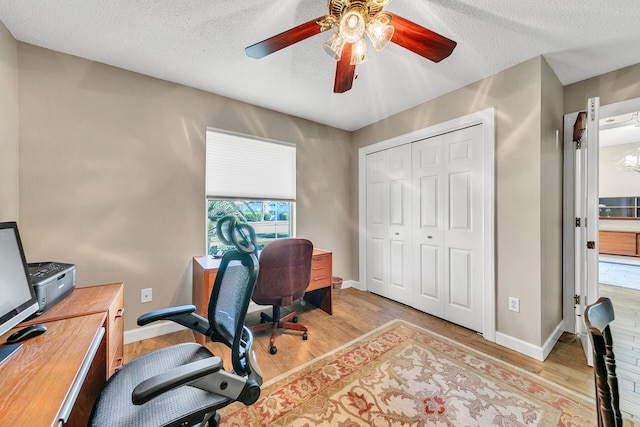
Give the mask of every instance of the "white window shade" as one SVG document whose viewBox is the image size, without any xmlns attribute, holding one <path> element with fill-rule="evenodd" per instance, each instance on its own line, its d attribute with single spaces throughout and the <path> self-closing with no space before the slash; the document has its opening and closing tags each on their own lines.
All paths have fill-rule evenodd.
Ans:
<svg viewBox="0 0 640 427">
<path fill-rule="evenodd" d="M 206 135 L 206 198 L 211 199 L 223 198 L 242 199 L 255 199 L 295 201 L 296 181 L 296 145 L 208 128 Z"/>
</svg>

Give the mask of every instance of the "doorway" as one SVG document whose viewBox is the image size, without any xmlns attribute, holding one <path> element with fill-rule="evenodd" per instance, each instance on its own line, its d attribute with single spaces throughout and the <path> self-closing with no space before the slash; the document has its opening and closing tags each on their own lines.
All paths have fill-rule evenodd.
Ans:
<svg viewBox="0 0 640 427">
<path fill-rule="evenodd" d="M 640 418 L 640 349 L 637 343 L 640 339 L 639 321 L 640 317 L 640 290 L 636 290 L 632 271 L 637 267 L 640 274 L 640 216 L 636 202 L 640 202 L 640 168 L 636 168 L 640 154 L 634 151 L 640 146 L 640 98 L 600 107 L 597 155 L 598 170 L 596 183 L 598 202 L 596 220 L 598 227 L 595 237 L 597 252 L 596 263 L 597 295 L 590 295 L 586 305 L 596 300 L 599 295 L 611 298 L 617 318 L 611 325 L 620 387 L 621 407 L 626 416 L 636 420 Z M 565 191 L 565 216 L 564 261 L 564 309 L 565 331 L 580 332 L 580 326 L 574 315 L 574 288 L 575 278 L 571 275 L 574 268 L 574 239 L 577 219 L 572 217 L 574 194 L 570 191 Z M 569 189 L 575 174 L 575 146 L 572 142 L 571 130 L 577 114 L 565 115 L 565 190 Z M 624 137 L 623 130 L 638 132 L 637 136 Z"/>
<path fill-rule="evenodd" d="M 599 138 L 599 281 L 598 289 L 600 296 L 609 297 L 613 303 L 616 319 L 611 326 L 620 388 L 621 410 L 636 419 L 640 418 L 640 349 L 637 343 L 640 342 L 640 242 L 640 164 L 640 105 L 638 110 L 605 116 L 601 115 Z"/>
</svg>

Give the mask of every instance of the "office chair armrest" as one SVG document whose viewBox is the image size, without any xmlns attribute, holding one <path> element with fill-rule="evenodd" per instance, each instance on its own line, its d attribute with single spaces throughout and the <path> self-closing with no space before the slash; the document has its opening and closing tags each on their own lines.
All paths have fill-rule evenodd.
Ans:
<svg viewBox="0 0 640 427">
<path fill-rule="evenodd" d="M 214 356 L 184 365 L 173 369 L 162 374 L 157 375 L 146 380 L 137 385 L 133 391 L 132 396 L 132 402 L 136 405 L 141 405 L 158 396 L 170 390 L 192 382 L 212 373 L 220 371 L 223 366 L 223 362 L 221 358 Z"/>
<path fill-rule="evenodd" d="M 193 305 L 183 305 L 185 306 L 180 306 L 157 310 L 142 315 L 137 319 L 137 323 L 140 327 L 156 321 L 163 320 L 173 320 L 195 312 L 196 307 Z"/>
<path fill-rule="evenodd" d="M 137 320 L 138 326 L 143 326 L 155 321 L 164 320 L 169 320 L 177 323 L 206 336 L 210 326 L 207 319 L 195 313 L 196 306 L 192 305 L 183 305 L 185 306 L 180 306 L 163 309 L 158 310 L 141 315 Z"/>
<path fill-rule="evenodd" d="M 245 338 L 244 351 L 244 357 L 242 361 L 243 364 L 242 368 L 243 372 L 248 373 L 249 381 L 255 382 L 260 387 L 263 383 L 262 373 L 257 361 L 253 348 L 253 334 L 245 324 L 244 329 Z"/>
</svg>

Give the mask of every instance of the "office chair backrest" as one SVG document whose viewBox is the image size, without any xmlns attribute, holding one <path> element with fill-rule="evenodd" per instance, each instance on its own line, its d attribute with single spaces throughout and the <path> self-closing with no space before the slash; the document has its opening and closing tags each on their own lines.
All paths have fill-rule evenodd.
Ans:
<svg viewBox="0 0 640 427">
<path fill-rule="evenodd" d="M 619 404 L 618 382 L 616 374 L 615 357 L 613 351 L 613 342 L 609 325 L 615 318 L 612 304 L 610 299 L 602 297 L 598 301 L 586 307 L 584 315 L 585 323 L 589 330 L 591 342 L 593 346 L 593 354 L 594 376 L 596 391 L 596 402 L 598 414 L 598 427 L 622 427 L 622 419 Z"/>
<path fill-rule="evenodd" d="M 260 254 L 260 271 L 252 299 L 259 304 L 289 306 L 293 301 L 302 297 L 309 284 L 313 249 L 313 245 L 308 239 L 293 238 L 275 240 L 264 247 Z"/>
<path fill-rule="evenodd" d="M 258 274 L 259 266 L 255 251 L 255 235 L 252 228 L 244 224 L 236 225 L 235 220 L 229 217 L 225 217 L 219 222 L 225 222 L 229 225 L 222 231 L 218 227 L 218 234 L 226 233 L 221 239 L 231 239 L 230 233 L 235 233 L 239 228 L 252 232 L 246 235 L 236 233 L 232 239 L 236 249 L 228 251 L 223 256 L 214 283 L 208 307 L 208 317 L 210 328 L 208 335 L 213 341 L 223 343 L 232 349 L 232 362 L 234 371 L 240 374 L 246 374 L 247 365 L 245 362 L 243 350 L 243 341 L 248 341 L 247 336 L 250 332 L 244 326 L 245 319 Z"/>
</svg>

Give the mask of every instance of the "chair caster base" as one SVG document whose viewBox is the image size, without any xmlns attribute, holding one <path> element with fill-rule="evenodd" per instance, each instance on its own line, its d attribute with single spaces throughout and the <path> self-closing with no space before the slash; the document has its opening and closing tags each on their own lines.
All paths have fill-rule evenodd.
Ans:
<svg viewBox="0 0 640 427">
<path fill-rule="evenodd" d="M 302 335 L 302 339 L 305 340 L 309 339 L 308 338 L 308 336 L 307 332 L 304 332 Z"/>
<path fill-rule="evenodd" d="M 277 353 L 277 347 L 275 346 L 270 346 L 269 351 L 270 354 L 273 355 Z"/>
</svg>

